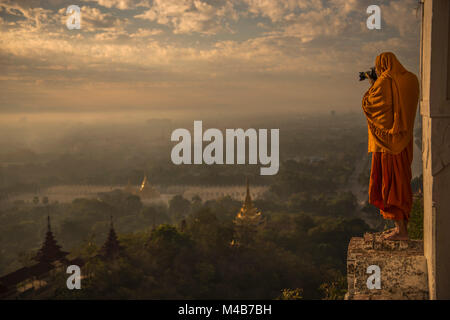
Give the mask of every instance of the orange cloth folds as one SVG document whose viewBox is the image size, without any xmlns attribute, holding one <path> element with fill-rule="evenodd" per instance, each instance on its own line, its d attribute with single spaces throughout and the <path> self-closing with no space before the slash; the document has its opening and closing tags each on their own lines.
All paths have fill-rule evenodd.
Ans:
<svg viewBox="0 0 450 320">
<path fill-rule="evenodd" d="M 411 139 L 409 146 L 400 153 L 396 155 L 383 152 L 374 152 L 372 155 L 372 163 L 369 187 L 369 202 L 378 208 L 385 219 L 396 220 L 409 220 L 409 217 L 412 205 L 412 193 L 410 181 L 412 177 L 411 166 L 413 155 L 413 143 Z"/>
<path fill-rule="evenodd" d="M 407 71 L 396 58 L 394 54 L 388 52 L 380 54 L 377 58 L 375 67 L 380 75 L 378 79 L 364 95 L 362 103 L 362 107 L 367 119 L 369 136 L 368 152 L 388 152 L 394 154 L 400 153 L 408 144 L 412 138 L 415 117 L 419 95 L 419 85 L 417 77 L 412 73 Z"/>
</svg>

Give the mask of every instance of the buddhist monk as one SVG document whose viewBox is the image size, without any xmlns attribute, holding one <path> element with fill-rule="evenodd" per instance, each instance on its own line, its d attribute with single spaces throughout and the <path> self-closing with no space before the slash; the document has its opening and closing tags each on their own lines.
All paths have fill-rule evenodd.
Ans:
<svg viewBox="0 0 450 320">
<path fill-rule="evenodd" d="M 376 81 L 369 79 L 371 86 L 364 96 L 362 102 L 362 108 L 367 120 L 368 128 L 368 152 L 372 154 L 372 159 L 369 189 L 369 202 L 378 208 L 383 218 L 395 221 L 395 227 L 382 234 L 386 240 L 408 240 L 407 226 L 412 205 L 411 174 L 411 165 L 413 157 L 413 132 L 419 94 L 419 83 L 416 75 L 406 70 L 392 52 L 384 52 L 377 56 L 375 66 L 377 77 Z"/>
</svg>

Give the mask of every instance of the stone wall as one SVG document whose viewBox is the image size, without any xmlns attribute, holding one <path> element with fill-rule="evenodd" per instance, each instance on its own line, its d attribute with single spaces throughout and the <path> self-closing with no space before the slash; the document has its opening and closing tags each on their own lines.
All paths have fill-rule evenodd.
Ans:
<svg viewBox="0 0 450 320">
<path fill-rule="evenodd" d="M 421 300 L 428 299 L 427 263 L 423 253 L 423 242 L 418 240 L 400 241 L 387 241 L 382 239 L 381 234 L 365 234 L 363 238 L 355 237 L 351 239 L 348 249 L 347 266 L 348 292 L 345 299 L 352 300 Z M 367 273 L 368 266 L 378 266 L 380 270 L 380 289 L 375 288 L 369 289 L 367 282 L 373 272 Z"/>
<path fill-rule="evenodd" d="M 450 237 L 450 176 L 450 39 L 450 0 L 423 0 L 423 13 L 421 51 L 421 78 L 422 96 L 420 104 L 420 110 L 422 117 L 422 145 L 424 193 L 424 253 L 427 259 L 430 295 L 430 299 L 450 299 Z"/>
</svg>

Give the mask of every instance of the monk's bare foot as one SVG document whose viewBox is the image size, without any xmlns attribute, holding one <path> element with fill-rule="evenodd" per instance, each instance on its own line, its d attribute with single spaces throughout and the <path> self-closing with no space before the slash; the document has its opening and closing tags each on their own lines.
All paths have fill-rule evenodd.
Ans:
<svg viewBox="0 0 450 320">
<path fill-rule="evenodd" d="M 392 235 L 396 233 L 398 233 L 398 228 L 396 227 L 392 227 L 394 228 L 391 228 L 382 232 L 381 235 L 384 239 L 385 238 Z"/>
<path fill-rule="evenodd" d="M 396 227 L 392 230 L 396 230 L 392 233 L 390 233 L 383 235 L 384 240 L 396 241 L 405 240 L 409 240 L 407 228 L 407 221 L 405 220 L 395 220 L 395 225 Z"/>
<path fill-rule="evenodd" d="M 395 233 L 384 237 L 385 240 L 394 241 L 404 241 L 409 240 L 409 238 L 407 234 L 402 234 L 395 232 Z"/>
</svg>

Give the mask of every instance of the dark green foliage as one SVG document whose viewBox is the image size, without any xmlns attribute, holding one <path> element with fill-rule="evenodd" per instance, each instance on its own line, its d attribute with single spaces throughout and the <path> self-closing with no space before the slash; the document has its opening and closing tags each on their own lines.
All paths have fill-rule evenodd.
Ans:
<svg viewBox="0 0 450 320">
<path fill-rule="evenodd" d="M 346 216 L 350 217 L 354 215 L 357 207 L 356 198 L 351 192 L 347 192 L 323 194 L 322 193 L 315 197 L 312 197 L 310 193 L 303 192 L 303 193 L 292 194 L 289 199 L 287 207 L 291 211 L 296 211 L 301 210 L 325 216 Z"/>
<path fill-rule="evenodd" d="M 297 289 L 283 289 L 281 295 L 276 299 L 279 300 L 302 300 L 303 298 L 303 290 L 299 288 L 295 288 Z"/>
<path fill-rule="evenodd" d="M 49 207 L 34 207 L 11 208 L 12 212 L 0 214 L 0 219 L 9 227 L 5 229 L 7 238 L 12 237 L 11 230 L 16 230 L 19 245 L 24 249 L 40 245 L 44 230 L 46 213 L 50 212 L 55 218 L 54 226 L 56 237 L 66 251 L 69 247 L 74 256 L 81 256 L 88 261 L 82 271 L 93 276 L 83 280 L 83 290 L 70 293 L 64 290 L 65 282 L 56 279 L 46 291 L 36 293 L 38 297 L 56 298 L 147 299 L 274 299 L 278 297 L 285 299 L 299 299 L 342 298 L 343 290 L 340 275 L 345 273 L 346 253 L 348 242 L 352 236 L 360 236 L 370 229 L 362 220 L 352 217 L 355 204 L 353 195 L 346 193 L 331 193 L 326 197 L 321 194 L 309 197 L 301 193 L 290 195 L 291 200 L 286 207 L 278 197 L 270 201 L 266 198 L 256 202 L 266 218 L 266 225 L 247 241 L 238 246 L 231 244 L 236 234 L 236 228 L 232 221 L 240 206 L 240 202 L 227 197 L 202 203 L 197 197 L 190 201 L 179 196 L 170 202 L 169 209 L 163 205 L 142 206 L 139 199 L 115 191 L 96 199 L 78 199 L 69 204 L 53 205 Z M 115 212 L 114 223 L 124 254 L 114 260 L 105 262 L 95 257 L 106 239 L 109 228 L 109 215 Z M 37 222 L 44 224 L 40 228 L 31 227 L 26 230 L 24 222 L 11 224 L 7 217 L 14 217 L 16 210 L 22 210 L 23 218 L 35 211 Z M 20 238 L 25 233 L 29 236 L 34 233 L 34 242 L 26 246 Z M 181 222 L 180 217 L 185 217 L 184 230 L 174 227 Z M 265 210 L 264 203 L 271 203 L 272 211 Z M 12 243 L 5 242 L 7 251 L 14 247 Z M 298 288 L 293 291 L 280 291 L 289 288 Z M 9 257 L 10 261 L 16 261 L 18 257 Z M 24 253 L 21 262 L 26 263 Z M 293 204 L 299 198 L 300 204 Z M 20 231 L 19 226 L 23 226 L 24 231 Z M 178 222 L 169 224 L 169 220 Z"/>
<path fill-rule="evenodd" d="M 326 217 L 317 217 L 307 214 L 272 214 L 264 229 L 258 232 L 252 242 L 244 246 L 230 246 L 233 235 L 233 224 L 229 221 L 220 221 L 208 206 L 204 206 L 198 211 L 188 216 L 184 233 L 172 225 L 163 224 L 152 231 L 146 230 L 132 234 L 120 235 L 118 239 L 127 252 L 121 257 L 107 263 L 94 257 L 89 240 L 85 242 L 81 251 L 88 260 L 87 272 L 94 276 L 83 281 L 83 290 L 69 294 L 55 283 L 52 288 L 53 298 L 150 299 L 273 299 L 309 299 L 332 298 L 341 299 L 344 292 L 341 275 L 345 272 L 345 252 L 350 237 L 360 235 L 369 228 L 360 219 L 353 219 Z"/>
<path fill-rule="evenodd" d="M 197 197 L 186 199 L 179 194 L 168 203 L 145 205 L 135 196 L 117 191 L 100 194 L 97 199 L 77 199 L 70 203 L 57 203 L 50 196 L 49 203 L 42 198 L 34 205 L 30 199 L 13 203 L 0 211 L 0 274 L 11 272 L 28 263 L 28 257 L 39 248 L 44 238 L 46 217 L 49 212 L 52 217 L 52 229 L 62 249 L 87 260 L 82 272 L 89 277 L 82 281 L 82 290 L 68 291 L 65 286 L 66 273 L 55 275 L 48 288 L 36 293 L 36 297 L 57 298 L 148 299 L 239 299 L 243 298 L 288 299 L 341 299 L 346 288 L 341 276 L 345 273 L 346 249 L 351 236 L 360 236 L 370 228 L 357 217 L 356 197 L 345 191 L 356 164 L 366 152 L 367 127 L 360 117 L 347 114 L 325 118 L 317 116 L 280 119 L 280 173 L 275 176 L 259 176 L 259 166 L 246 165 L 232 166 L 176 166 L 170 162 L 170 126 L 165 126 L 168 134 L 154 138 L 148 128 L 127 129 L 126 134 L 134 143 L 124 143 L 124 130 L 85 127 L 74 135 L 61 137 L 61 151 L 55 154 L 33 153 L 32 158 L 26 152 L 17 159 L 17 163 L 0 169 L 2 180 L 0 200 L 20 191 L 34 193 L 47 186 L 67 184 L 125 185 L 129 180 L 136 186 L 142 179 L 144 169 L 152 184 L 157 185 L 162 193 L 171 185 L 230 185 L 243 184 L 245 176 L 249 176 L 251 183 L 269 186 L 271 190 L 254 202 L 266 219 L 265 227 L 240 246 L 230 245 L 237 232 L 232 222 L 242 203 L 228 197 L 203 202 Z M 110 215 L 114 216 L 114 225 L 121 245 L 125 251 L 121 257 L 107 263 L 95 257 L 108 236 Z M 242 127 L 268 127 L 266 119 L 243 120 Z M 95 141 L 108 144 L 99 148 Z M 72 152 L 75 145 L 80 152 Z"/>
<path fill-rule="evenodd" d="M 324 300 L 343 300 L 347 291 L 347 279 L 346 275 L 341 275 L 337 274 L 334 281 L 324 283 L 320 286 L 320 290 L 322 291 L 324 296 Z"/>
<path fill-rule="evenodd" d="M 410 238 L 413 239 L 423 239 L 423 222 L 424 212 L 423 203 L 423 199 L 422 197 L 418 197 L 414 200 L 413 204 L 410 217 L 410 220 L 408 224 L 408 233 Z"/>
<path fill-rule="evenodd" d="M 191 203 L 181 195 L 175 195 L 169 202 L 169 212 L 171 216 L 175 218 L 175 220 L 179 220 L 185 217 L 189 212 Z"/>
</svg>

